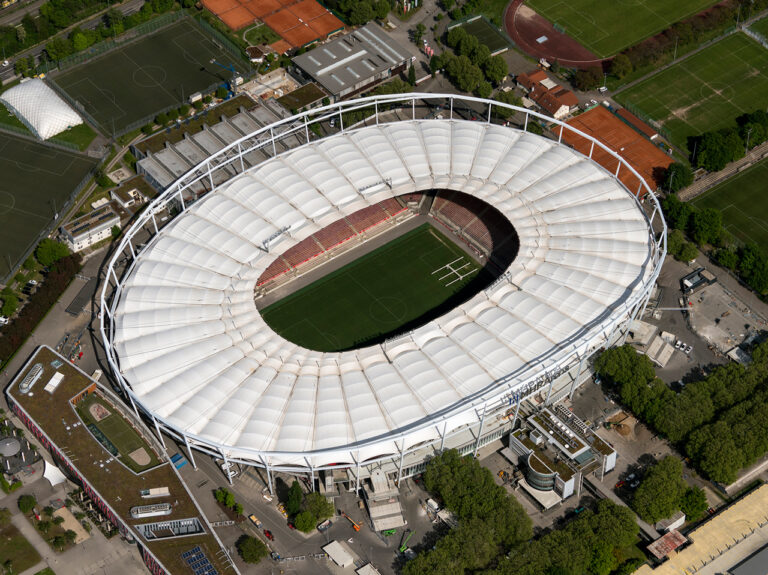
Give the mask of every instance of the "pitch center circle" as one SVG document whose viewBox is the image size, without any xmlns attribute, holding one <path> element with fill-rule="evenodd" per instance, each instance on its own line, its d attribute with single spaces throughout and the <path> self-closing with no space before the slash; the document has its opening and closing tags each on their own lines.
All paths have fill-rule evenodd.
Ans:
<svg viewBox="0 0 768 575">
<path fill-rule="evenodd" d="M 167 79 L 167 73 L 163 67 L 155 65 L 146 65 L 134 70 L 132 78 L 135 84 L 140 87 L 145 88 L 156 88 L 161 86 Z"/>
</svg>

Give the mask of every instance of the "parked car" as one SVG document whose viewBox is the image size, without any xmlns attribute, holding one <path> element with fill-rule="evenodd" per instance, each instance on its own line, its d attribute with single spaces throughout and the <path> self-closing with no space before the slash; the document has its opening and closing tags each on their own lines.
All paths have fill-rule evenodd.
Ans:
<svg viewBox="0 0 768 575">
<path fill-rule="evenodd" d="M 248 517 L 251 522 L 258 528 L 262 528 L 262 524 L 261 522 L 254 514 L 250 514 Z"/>
<path fill-rule="evenodd" d="M 264 532 L 265 537 L 269 540 L 272 541 L 274 541 L 274 537 L 271 532 L 271 531 L 265 529 Z"/>
<path fill-rule="evenodd" d="M 618 482 L 617 482 L 615 486 L 616 489 L 618 489 L 622 487 L 626 484 L 626 481 L 622 480 Z"/>
<path fill-rule="evenodd" d="M 634 480 L 630 485 L 631 488 L 634 489 L 635 489 L 639 486 L 640 482 L 639 480 Z"/>
<path fill-rule="evenodd" d="M 693 348 L 691 345 L 688 345 L 685 349 L 684 351 L 686 355 L 689 355 L 691 352 Z"/>
<path fill-rule="evenodd" d="M 33 279 L 28 282 L 28 285 L 32 286 L 36 286 L 38 282 L 35 280 Z"/>
<path fill-rule="evenodd" d="M 683 348 L 685 344 L 680 340 L 677 340 L 675 344 L 675 349 L 679 350 Z"/>
<path fill-rule="evenodd" d="M 9 321 L 7 317 L 3 316 L 0 316 L 0 326 L 6 325 L 8 322 Z"/>
</svg>

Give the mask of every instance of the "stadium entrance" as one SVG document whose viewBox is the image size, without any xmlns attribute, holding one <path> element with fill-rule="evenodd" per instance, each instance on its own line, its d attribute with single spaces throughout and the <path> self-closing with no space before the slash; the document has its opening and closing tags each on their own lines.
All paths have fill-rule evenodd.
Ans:
<svg viewBox="0 0 768 575">
<path fill-rule="evenodd" d="M 422 326 L 468 300 L 503 274 L 518 252 L 519 240 L 511 223 L 487 203 L 460 192 L 432 190 L 388 199 L 337 221 L 309 237 L 278 257 L 258 282 L 256 302 L 266 323 L 279 335 L 305 348 L 323 352 L 342 351 L 379 343 Z"/>
</svg>

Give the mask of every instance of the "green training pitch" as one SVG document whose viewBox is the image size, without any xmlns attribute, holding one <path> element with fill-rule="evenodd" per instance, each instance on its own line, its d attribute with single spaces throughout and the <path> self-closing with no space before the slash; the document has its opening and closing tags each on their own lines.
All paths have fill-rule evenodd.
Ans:
<svg viewBox="0 0 768 575">
<path fill-rule="evenodd" d="M 133 123 L 147 118 L 168 107 L 182 104 L 191 94 L 231 80 L 232 72 L 211 61 L 236 68 L 242 74 L 246 68 L 245 63 L 218 47 L 214 40 L 191 20 L 183 20 L 159 31 L 64 72 L 55 78 L 56 84 L 90 114 L 105 134 L 119 133 Z"/>
<path fill-rule="evenodd" d="M 77 406 L 78 413 L 85 424 L 92 424 L 110 441 L 119 452 L 121 461 L 133 471 L 140 472 L 155 466 L 159 463 L 154 453 L 128 422 L 110 405 L 94 394 L 91 394 L 79 402 Z M 95 403 L 99 404 L 110 412 L 108 416 L 97 422 L 88 409 Z M 150 457 L 150 462 L 145 465 L 141 465 L 132 459 L 129 454 L 142 447 Z"/>
<path fill-rule="evenodd" d="M 674 23 L 699 12 L 717 3 L 712 0 L 540 0 L 528 0 L 528 5 L 555 25 L 565 29 L 565 33 L 572 37 L 596 55 L 603 58 L 611 56 L 649 36 L 658 33 Z"/>
<path fill-rule="evenodd" d="M 277 334 L 301 346 L 318 351 L 339 351 L 374 343 L 416 327 L 446 312 L 487 284 L 490 279 L 487 273 L 459 247 L 428 223 L 415 229 L 273 304 L 261 311 L 263 318 Z"/>
<path fill-rule="evenodd" d="M 765 200 L 766 182 L 768 182 L 768 158 L 735 175 L 716 187 L 695 198 L 691 203 L 698 208 L 715 208 L 722 212 L 724 228 L 744 243 L 754 242 L 761 246 L 763 250 L 768 251 L 768 204 Z"/>
<path fill-rule="evenodd" d="M 688 138 L 708 131 L 736 125 L 735 120 L 741 114 L 768 106 L 768 51 L 755 41 L 742 33 L 735 33 L 710 46 L 693 56 L 616 95 L 615 99 L 631 109 L 635 109 L 661 124 L 668 133 L 672 143 L 684 150 L 687 149 Z"/>
<path fill-rule="evenodd" d="M 55 210 L 60 213 L 76 187 L 96 165 L 97 160 L 77 153 L 62 150 L 28 139 L 1 133 L 0 138 L 0 214 L 0 279 L 20 262 L 28 248 L 33 247 L 39 236 L 54 220 Z"/>
<path fill-rule="evenodd" d="M 462 25 L 466 32 L 478 38 L 479 43 L 487 46 L 492 54 L 501 52 L 508 48 L 510 43 L 506 36 L 494 26 L 481 17 L 475 19 Z"/>
<path fill-rule="evenodd" d="M 768 16 L 749 25 L 749 28 L 753 31 L 759 34 L 764 38 L 768 39 Z"/>
</svg>

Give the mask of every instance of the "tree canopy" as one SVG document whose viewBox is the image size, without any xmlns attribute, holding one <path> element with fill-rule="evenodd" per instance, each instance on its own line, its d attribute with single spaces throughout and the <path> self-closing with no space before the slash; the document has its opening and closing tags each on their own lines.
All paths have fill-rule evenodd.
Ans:
<svg viewBox="0 0 768 575">
<path fill-rule="evenodd" d="M 269 552 L 265 544 L 259 539 L 251 536 L 243 535 L 236 543 L 237 550 L 244 562 L 251 564 L 257 563 L 263 558 L 267 556 Z"/>
<path fill-rule="evenodd" d="M 649 469 L 636 491 L 632 500 L 632 507 L 642 519 L 652 524 L 670 516 L 680 508 L 682 499 L 686 492 L 686 485 L 682 478 L 682 463 L 677 457 L 667 456 Z"/>
<path fill-rule="evenodd" d="M 694 179 L 693 172 L 687 163 L 674 162 L 667 167 L 662 178 L 663 185 L 666 190 L 673 193 L 687 187 L 692 184 Z"/>
<path fill-rule="evenodd" d="M 70 251 L 66 245 L 48 238 L 43 238 L 35 250 L 35 258 L 44 266 L 49 266 L 55 262 L 69 255 Z"/>
</svg>

